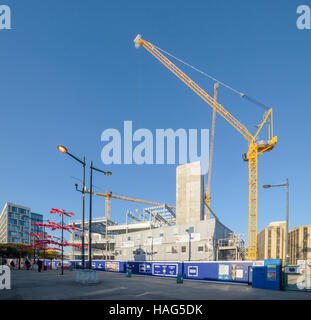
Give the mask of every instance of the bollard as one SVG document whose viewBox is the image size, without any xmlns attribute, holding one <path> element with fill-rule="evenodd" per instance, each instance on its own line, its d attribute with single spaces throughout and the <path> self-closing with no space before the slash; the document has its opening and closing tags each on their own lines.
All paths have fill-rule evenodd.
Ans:
<svg viewBox="0 0 311 320">
<path fill-rule="evenodd" d="M 182 274 L 178 274 L 177 277 L 177 283 L 183 283 L 183 278 Z"/>
</svg>

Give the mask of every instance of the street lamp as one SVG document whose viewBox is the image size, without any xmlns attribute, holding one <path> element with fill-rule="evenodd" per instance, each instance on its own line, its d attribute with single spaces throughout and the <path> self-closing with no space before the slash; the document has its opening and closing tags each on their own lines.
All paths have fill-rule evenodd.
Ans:
<svg viewBox="0 0 311 320">
<path fill-rule="evenodd" d="M 285 248 L 285 265 L 288 265 L 288 229 L 289 211 L 289 184 L 288 179 L 286 179 L 286 183 L 282 184 L 274 185 L 266 184 L 268 185 L 263 185 L 263 188 L 267 189 L 273 187 L 281 187 L 285 186 L 286 188 L 286 223 Z"/>
<path fill-rule="evenodd" d="M 191 233 L 195 232 L 194 231 L 194 228 L 192 227 L 190 227 L 184 231 L 188 232 L 189 238 L 189 255 L 188 259 L 190 262 L 191 258 Z"/>
<path fill-rule="evenodd" d="M 85 227 L 84 228 L 85 222 L 84 223 L 85 219 L 85 168 L 86 164 L 85 157 L 83 157 L 83 161 L 68 152 L 67 148 L 61 145 L 58 145 L 57 149 L 62 153 L 68 154 L 71 157 L 80 163 L 83 167 L 83 184 L 81 194 L 82 192 L 82 253 L 81 251 L 82 257 L 82 269 L 86 268 L 85 267 L 85 261 L 84 252 L 85 254 L 84 247 Z"/>
<path fill-rule="evenodd" d="M 88 246 L 89 260 L 89 269 L 92 269 L 92 236 L 91 238 L 92 230 L 92 188 L 92 184 L 93 170 L 100 172 L 107 176 L 111 176 L 112 173 L 109 171 L 104 171 L 97 168 L 93 167 L 93 161 L 91 161 L 90 168 L 90 198 L 89 225 L 89 239 L 88 243 L 89 247 Z M 107 224 L 106 227 L 107 229 Z M 107 247 L 107 242 L 106 245 Z"/>
</svg>

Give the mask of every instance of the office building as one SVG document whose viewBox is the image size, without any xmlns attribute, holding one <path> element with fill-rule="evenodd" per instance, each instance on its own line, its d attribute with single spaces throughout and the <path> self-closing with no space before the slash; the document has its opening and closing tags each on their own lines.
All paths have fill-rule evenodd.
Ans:
<svg viewBox="0 0 311 320">
<path fill-rule="evenodd" d="M 311 225 L 305 225 L 294 228 L 293 230 L 289 231 L 289 262 L 292 264 L 297 264 L 298 259 L 299 260 L 304 260 L 311 259 Z"/>
<path fill-rule="evenodd" d="M 39 233 L 43 233 L 41 228 L 32 225 L 34 222 L 43 222 L 43 215 L 31 212 L 31 208 L 20 205 L 7 202 L 4 207 L 0 216 L 0 243 L 19 243 L 30 244 L 33 240 L 28 234 L 35 232 Z"/>
<path fill-rule="evenodd" d="M 286 227 L 286 221 L 280 221 L 276 222 L 272 222 L 260 232 L 257 236 L 257 259 L 285 259 Z"/>
</svg>

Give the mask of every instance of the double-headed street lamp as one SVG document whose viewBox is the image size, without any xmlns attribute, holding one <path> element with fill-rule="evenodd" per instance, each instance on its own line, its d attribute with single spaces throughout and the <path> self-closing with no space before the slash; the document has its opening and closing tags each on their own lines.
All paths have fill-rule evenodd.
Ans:
<svg viewBox="0 0 311 320">
<path fill-rule="evenodd" d="M 189 227 L 189 228 L 185 230 L 188 234 L 189 236 L 189 252 L 188 261 L 191 261 L 191 233 L 195 232 L 194 231 L 194 227 Z"/>
<path fill-rule="evenodd" d="M 68 152 L 67 148 L 61 145 L 57 145 L 59 146 L 57 147 L 60 152 L 67 154 L 74 159 L 80 163 L 83 167 L 83 184 L 81 194 L 82 192 L 82 253 L 81 251 L 82 257 L 82 269 L 86 268 L 85 267 L 84 246 L 85 246 L 84 242 L 85 242 L 84 236 L 85 238 L 85 229 L 84 225 L 85 217 L 85 168 L 86 164 L 85 157 L 83 157 L 83 160 L 81 160 L 70 153 Z"/>
<path fill-rule="evenodd" d="M 89 246 L 89 269 L 92 269 L 92 227 L 92 192 L 93 194 L 92 187 L 92 182 L 93 170 L 100 172 L 107 176 L 110 176 L 112 173 L 109 171 L 104 171 L 97 168 L 93 167 L 93 161 L 91 161 L 90 170 L 90 198 L 89 225 L 89 242 L 88 240 Z M 107 229 L 107 225 L 106 223 L 106 227 Z"/>
<path fill-rule="evenodd" d="M 288 179 L 286 179 L 286 183 L 282 184 L 274 185 L 263 185 L 263 188 L 279 187 L 281 187 L 285 186 L 286 188 L 286 223 L 285 248 L 285 265 L 288 265 L 288 232 L 289 208 L 289 186 Z"/>
</svg>

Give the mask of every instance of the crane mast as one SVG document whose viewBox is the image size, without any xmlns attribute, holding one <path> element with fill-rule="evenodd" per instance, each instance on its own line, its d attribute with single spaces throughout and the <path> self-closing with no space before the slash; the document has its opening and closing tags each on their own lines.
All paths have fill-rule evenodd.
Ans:
<svg viewBox="0 0 311 320">
<path fill-rule="evenodd" d="M 208 178 L 208 182 L 206 186 L 206 192 L 205 203 L 207 204 L 206 213 L 206 219 L 210 219 L 210 203 L 211 195 L 210 197 L 211 183 L 211 179 L 212 165 L 213 159 L 214 139 L 215 130 L 216 114 L 216 110 L 215 108 L 213 109 L 212 122 L 211 134 L 210 143 L 210 154 L 209 159 Z M 218 92 L 219 84 L 215 82 L 214 89 L 214 101 L 216 101 Z"/>
<path fill-rule="evenodd" d="M 137 35 L 134 41 L 136 49 L 142 46 L 148 51 L 173 73 L 208 104 L 219 114 L 233 126 L 236 130 L 242 134 L 249 144 L 249 148 L 247 153 L 244 157 L 244 160 L 249 162 L 249 220 L 248 249 L 248 260 L 256 260 L 257 256 L 257 162 L 258 156 L 273 149 L 277 142 L 277 137 L 273 135 L 273 127 L 272 108 L 268 110 L 262 122 L 254 136 L 249 132 L 247 128 L 243 125 L 220 104 L 202 89 L 183 72 L 168 59 L 154 46 L 152 44 L 141 38 L 141 35 Z M 269 125 L 268 134 L 268 140 L 262 141 L 257 141 L 257 137 L 267 120 Z"/>
</svg>

